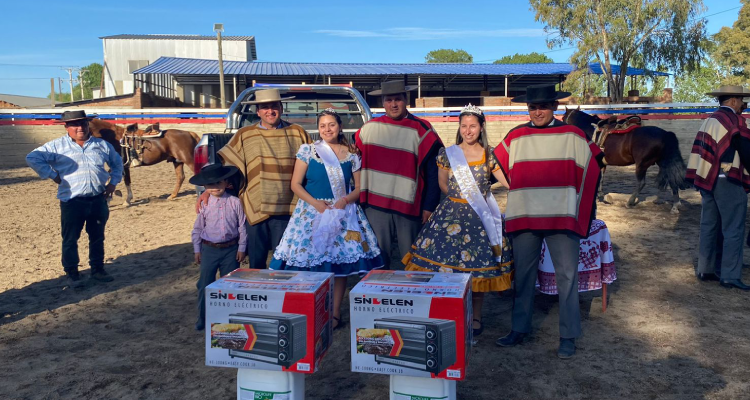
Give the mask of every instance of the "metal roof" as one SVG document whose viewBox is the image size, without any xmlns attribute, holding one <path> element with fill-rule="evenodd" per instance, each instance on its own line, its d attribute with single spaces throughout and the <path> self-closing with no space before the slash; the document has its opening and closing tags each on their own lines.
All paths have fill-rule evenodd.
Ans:
<svg viewBox="0 0 750 400">
<path fill-rule="evenodd" d="M 22 108 L 32 108 L 49 107 L 52 103 L 50 99 L 38 97 L 24 96 L 20 95 L 4 94 L 0 94 L 0 101 L 6 102 Z"/>
<path fill-rule="evenodd" d="M 224 61 L 224 73 L 235 75 L 274 76 L 317 76 L 394 75 L 567 75 L 576 69 L 573 65 L 565 63 L 525 64 L 459 64 L 413 63 L 402 64 L 390 63 L 313 63 Z M 204 75 L 219 75 L 218 60 L 193 59 L 170 57 L 161 57 L 148 66 L 132 72 L 136 74 Z M 628 68 L 628 75 L 645 75 L 648 71 L 636 68 Z M 589 68 L 593 74 L 603 74 L 599 63 L 592 63 Z M 619 66 L 613 65 L 613 71 L 619 74 Z M 653 74 L 665 76 L 670 74 L 661 72 L 653 72 Z"/>
<path fill-rule="evenodd" d="M 136 39 L 159 40 L 211 40 L 216 41 L 218 37 L 209 35 L 181 35 L 159 34 L 121 34 L 117 35 L 99 37 L 99 39 Z M 222 36 L 222 41 L 249 41 L 254 40 L 254 36 Z"/>
</svg>

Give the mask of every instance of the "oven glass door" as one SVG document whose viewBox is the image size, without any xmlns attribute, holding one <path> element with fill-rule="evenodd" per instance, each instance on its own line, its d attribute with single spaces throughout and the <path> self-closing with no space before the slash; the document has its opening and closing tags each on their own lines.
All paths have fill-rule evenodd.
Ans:
<svg viewBox="0 0 750 400">
<path fill-rule="evenodd" d="M 417 326 L 415 327 L 405 327 L 393 325 L 385 323 L 377 323 L 374 328 L 397 330 L 403 342 L 403 346 L 398 356 L 394 356 L 385 355 L 381 357 L 392 358 L 419 364 L 424 365 L 427 358 L 425 331 L 424 327 Z"/>
<path fill-rule="evenodd" d="M 250 324 L 253 328 L 257 337 L 257 338 L 255 343 L 250 351 L 238 350 L 244 353 L 248 352 L 276 359 L 278 356 L 279 345 L 278 340 L 278 321 L 267 320 L 262 322 L 244 320 L 240 318 L 229 320 L 233 323 Z"/>
</svg>

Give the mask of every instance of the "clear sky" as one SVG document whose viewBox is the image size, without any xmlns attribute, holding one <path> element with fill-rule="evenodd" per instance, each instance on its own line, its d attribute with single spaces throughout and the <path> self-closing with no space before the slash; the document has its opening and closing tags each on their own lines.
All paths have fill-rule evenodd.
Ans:
<svg viewBox="0 0 750 400">
<path fill-rule="evenodd" d="M 215 2 L 211 1 L 133 0 L 120 2 L 92 1 L 64 2 L 48 0 L 4 0 L 3 5 L 3 34 L 0 40 L 0 93 L 45 97 L 49 92 L 49 77 L 68 77 L 59 66 L 82 66 L 103 61 L 102 42 L 98 37 L 119 34 L 188 34 L 213 35 L 213 23 L 225 23 L 224 35 L 255 35 L 259 61 L 318 62 L 372 62 L 421 63 L 429 51 L 441 48 L 464 49 L 474 56 L 475 62 L 491 62 L 505 55 L 535 51 L 545 53 L 557 62 L 566 62 L 572 50 L 549 51 L 545 43 L 544 25 L 536 21 L 526 1 L 474 1 L 470 2 L 430 0 L 392 2 L 362 1 L 306 1 L 288 0 L 277 2 L 258 0 Z M 715 33 L 723 26 L 731 26 L 739 12 L 740 0 L 705 0 L 709 34 Z"/>
</svg>

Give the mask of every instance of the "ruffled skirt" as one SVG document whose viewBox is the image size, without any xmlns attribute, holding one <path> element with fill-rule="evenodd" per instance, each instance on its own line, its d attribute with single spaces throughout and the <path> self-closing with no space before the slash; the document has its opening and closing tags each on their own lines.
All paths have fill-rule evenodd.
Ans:
<svg viewBox="0 0 750 400">
<path fill-rule="evenodd" d="M 342 220 L 342 232 L 334 238 L 330 247 L 319 252 L 313 244 L 313 222 L 320 214 L 312 205 L 300 199 L 279 244 L 274 252 L 270 265 L 270 269 L 281 270 L 327 272 L 332 273 L 339 277 L 364 273 L 383 266 L 383 262 L 375 235 L 361 207 L 357 206 L 358 236 L 348 229 L 346 220 Z"/>
<path fill-rule="evenodd" d="M 510 241 L 503 235 L 501 262 L 496 261 L 482 221 L 470 205 L 445 198 L 439 205 L 419 234 L 411 250 L 402 260 L 407 270 L 449 273 L 470 273 L 472 277 L 472 291 L 477 292 L 504 291 L 511 287 L 513 271 L 512 251 Z"/>
</svg>

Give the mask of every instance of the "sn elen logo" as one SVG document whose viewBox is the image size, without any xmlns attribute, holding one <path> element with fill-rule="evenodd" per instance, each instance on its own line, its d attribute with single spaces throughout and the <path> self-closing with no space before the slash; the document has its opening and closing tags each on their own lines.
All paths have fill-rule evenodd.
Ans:
<svg viewBox="0 0 750 400">
<path fill-rule="evenodd" d="M 223 300 L 251 301 L 267 301 L 267 295 L 250 294 L 238 293 L 240 294 L 227 293 L 223 293 L 220 291 L 217 293 L 210 293 L 210 299 Z"/>
<path fill-rule="evenodd" d="M 373 297 L 368 298 L 365 294 L 360 297 L 355 297 L 354 300 L 355 304 L 383 305 L 392 306 L 413 306 L 413 300 L 398 299 L 394 299 L 388 298 L 380 299 Z"/>
</svg>

